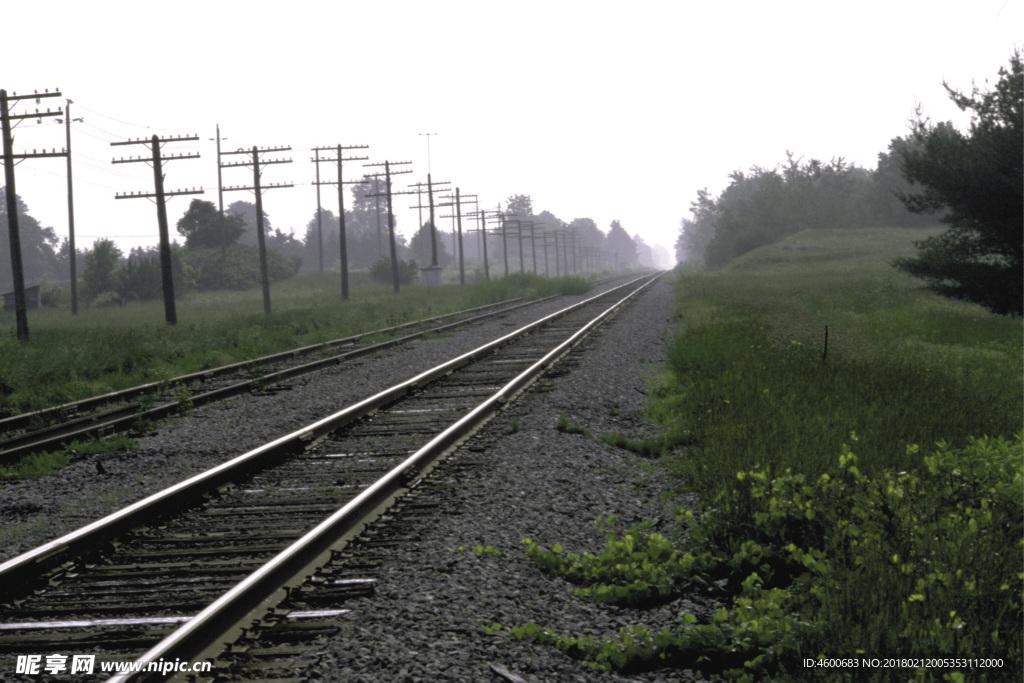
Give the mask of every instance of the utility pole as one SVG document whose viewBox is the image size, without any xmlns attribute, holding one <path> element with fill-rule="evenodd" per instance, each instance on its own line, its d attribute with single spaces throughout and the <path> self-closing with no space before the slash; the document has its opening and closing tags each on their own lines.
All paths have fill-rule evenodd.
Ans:
<svg viewBox="0 0 1024 683">
<path fill-rule="evenodd" d="M 368 149 L 367 145 L 344 146 L 339 144 L 334 148 L 323 147 L 313 148 L 316 153 L 318 201 L 318 229 L 320 212 L 319 203 L 319 185 L 324 184 L 336 184 L 338 188 L 340 254 L 342 285 L 342 301 L 347 301 L 349 297 L 347 246 L 344 200 L 344 184 L 367 184 L 369 180 L 351 181 L 343 181 L 343 161 L 354 161 L 367 160 L 369 157 L 350 157 L 346 159 L 343 155 L 345 150 L 358 149 Z M 337 162 L 337 181 L 321 183 L 319 175 L 319 161 Z M 319 158 L 319 152 L 328 150 L 336 151 L 337 157 L 324 159 Z M 321 234 L 320 251 L 321 273 L 323 269 L 322 238 Z"/>
<path fill-rule="evenodd" d="M 268 270 L 262 201 L 263 190 L 294 187 L 292 183 L 280 183 L 265 185 L 261 185 L 261 167 L 274 164 L 292 163 L 292 159 L 271 159 L 261 160 L 260 155 L 292 150 L 290 146 L 271 148 L 260 148 L 253 146 L 251 150 L 240 149 L 233 152 L 226 152 L 225 155 L 251 155 L 252 160 L 243 162 L 222 164 L 221 168 L 240 167 L 251 167 L 253 171 L 253 186 L 233 186 L 225 187 L 223 191 L 233 191 L 242 190 L 253 191 L 255 195 L 258 245 L 260 261 L 264 308 L 265 315 L 270 315 L 271 307 Z"/>
<path fill-rule="evenodd" d="M 428 176 L 432 171 L 431 165 L 430 144 L 430 138 L 439 134 L 435 132 L 429 132 L 427 133 L 419 133 L 420 136 L 426 136 L 427 140 L 428 166 Z"/>
<path fill-rule="evenodd" d="M 523 225 L 521 220 L 517 218 L 514 219 L 507 219 L 510 220 L 514 220 L 516 225 L 516 234 L 518 242 L 518 252 L 520 264 L 520 273 L 525 273 L 525 268 L 522 237 Z"/>
<path fill-rule="evenodd" d="M 74 214 L 71 145 L 71 122 L 70 105 L 74 102 L 67 98 L 64 117 L 66 139 L 67 197 L 68 203 L 69 249 L 70 281 L 71 304 L 72 315 L 77 315 L 78 309 L 77 286 L 77 268 Z M 82 117 L 74 120 L 82 122 Z"/>
<path fill-rule="evenodd" d="M 554 243 L 554 248 L 556 264 L 556 278 L 561 276 L 561 266 L 559 250 L 559 231 L 554 231 L 552 236 Z"/>
<path fill-rule="evenodd" d="M 316 216 L 317 220 L 318 240 L 319 272 L 323 272 L 324 268 L 323 249 L 322 222 L 322 215 L 320 189 L 321 182 L 320 181 L 319 149 L 314 147 L 315 156 L 314 161 L 316 170 L 315 173 L 315 180 L 317 205 Z M 347 287 L 342 288 L 347 290 Z"/>
<path fill-rule="evenodd" d="M 532 220 L 521 222 L 521 229 L 524 227 L 528 227 L 530 231 L 531 254 L 532 262 L 532 273 L 537 274 L 536 243 L 535 237 L 536 229 L 536 223 Z"/>
<path fill-rule="evenodd" d="M 478 221 L 478 230 L 481 236 L 481 247 L 484 270 L 485 280 L 490 282 L 488 255 L 486 237 L 487 232 L 486 228 L 487 216 L 487 210 L 480 210 L 478 202 L 474 194 L 474 200 L 475 210 L 469 215 L 475 215 Z"/>
<path fill-rule="evenodd" d="M 381 211 L 379 189 L 379 178 L 375 176 L 373 177 L 374 189 L 373 199 L 374 197 L 376 219 L 377 231 L 378 255 L 379 258 L 383 258 L 384 254 L 383 250 L 382 237 Z M 372 196 L 370 195 L 364 195 L 364 197 Z"/>
<path fill-rule="evenodd" d="M 456 187 L 454 198 L 450 195 L 440 198 L 449 200 L 449 204 L 441 206 L 450 206 L 454 205 L 456 209 L 454 216 L 457 220 L 458 247 L 457 245 L 460 277 L 460 285 L 465 285 L 464 250 L 463 246 L 462 225 L 462 217 L 461 206 L 464 199 L 468 205 L 471 198 L 475 203 L 476 195 L 460 195 L 460 187 Z"/>
<path fill-rule="evenodd" d="M 451 181 L 432 181 L 431 175 L 428 172 L 427 183 L 429 210 L 429 215 L 431 242 L 431 268 L 438 268 L 437 244 L 435 220 L 435 208 L 433 191 L 436 186 L 445 185 L 449 185 Z M 418 183 L 410 186 L 417 186 L 421 185 Z M 422 209 L 422 205 L 415 208 Z"/>
<path fill-rule="evenodd" d="M 151 163 L 154 171 L 154 193 L 125 193 L 115 195 L 115 199 L 140 198 L 156 198 L 160 245 L 159 249 L 165 310 L 165 320 L 168 325 L 175 325 L 177 321 L 173 283 L 168 221 L 166 211 L 166 198 L 170 196 L 202 194 L 203 189 L 179 190 L 169 192 L 165 191 L 163 183 L 164 177 L 162 166 L 164 160 L 161 154 L 161 145 L 170 142 L 198 141 L 199 136 L 184 136 L 164 138 L 154 135 L 149 139 L 140 139 L 109 143 L 113 146 L 134 145 L 150 145 L 151 157 L 120 158 L 112 160 L 112 164 L 133 163 Z M 199 158 L 199 153 L 171 155 L 166 160 L 194 159 Z"/>
<path fill-rule="evenodd" d="M 39 93 L 19 96 L 15 93 L 8 95 L 6 90 L 0 89 L 0 115 L 2 132 L 8 221 L 17 329 L 17 334 L 19 341 L 27 342 L 29 338 L 23 264 L 21 250 L 14 168 L 14 159 L 67 156 L 67 151 L 56 152 L 56 150 L 17 154 L 13 150 L 12 120 L 19 122 L 26 119 L 36 119 L 39 123 L 43 117 L 61 116 L 60 108 L 54 112 L 39 112 L 37 108 L 34 113 L 14 115 L 10 113 L 10 102 L 28 99 L 35 99 L 38 105 L 40 99 L 61 96 L 60 91 Z"/>
<path fill-rule="evenodd" d="M 500 204 L 499 202 L 496 212 L 496 217 L 501 230 L 502 244 L 502 250 L 504 266 L 504 276 L 508 277 L 509 271 L 507 249 L 506 220 L 506 216 L 501 211 Z"/>
<path fill-rule="evenodd" d="M 412 194 L 412 192 L 392 192 L 391 174 L 412 173 L 411 169 L 404 169 L 392 172 L 391 165 L 412 165 L 410 161 L 395 162 L 385 161 L 384 162 L 364 165 L 366 167 L 384 167 L 385 173 L 388 224 L 394 292 L 397 294 L 400 290 L 400 284 L 396 244 L 394 234 L 394 220 L 392 194 Z M 376 193 L 372 195 L 366 195 L 367 197 L 380 195 Z"/>
<path fill-rule="evenodd" d="M 218 194 L 219 216 L 219 222 L 221 242 L 221 260 L 223 264 L 226 260 L 226 231 L 224 210 L 223 197 L 222 164 L 221 141 L 227 139 L 221 137 L 219 129 L 219 124 L 216 125 L 216 145 L 218 176 Z"/>
<path fill-rule="evenodd" d="M 570 227 L 571 234 L 572 250 L 572 268 L 574 273 L 580 272 L 578 267 L 577 254 L 577 246 L 578 242 L 574 227 Z"/>
</svg>

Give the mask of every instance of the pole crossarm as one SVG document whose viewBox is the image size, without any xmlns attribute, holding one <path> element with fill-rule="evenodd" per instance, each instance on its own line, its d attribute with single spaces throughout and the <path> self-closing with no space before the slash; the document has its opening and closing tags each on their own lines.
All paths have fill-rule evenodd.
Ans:
<svg viewBox="0 0 1024 683">
<path fill-rule="evenodd" d="M 370 145 L 334 145 L 336 146 L 314 147 L 310 151 L 337 151 L 339 148 L 343 150 L 364 149 L 368 149 Z"/>
<path fill-rule="evenodd" d="M 256 150 L 259 154 L 265 153 L 286 151 L 290 151 L 293 149 L 289 146 L 281 146 L 279 147 L 262 147 L 264 148 L 257 147 Z M 252 156 L 252 149 L 238 148 L 240 149 L 234 151 L 222 152 L 222 156 L 240 154 Z"/>
<path fill-rule="evenodd" d="M 388 196 L 388 192 L 378 193 L 364 194 L 363 196 L 368 198 L 379 197 L 384 197 Z M 416 192 L 408 191 L 401 191 L 397 192 L 393 191 L 390 193 L 392 196 L 397 195 L 403 195 L 416 194 Z"/>
<path fill-rule="evenodd" d="M 312 151 L 316 152 L 325 151 L 333 152 L 337 155 L 341 149 L 342 157 L 314 157 L 309 160 L 319 165 L 320 162 L 335 163 L 343 163 L 347 161 L 365 161 L 370 158 L 365 156 L 353 157 L 344 157 L 343 155 L 345 150 L 363 149 L 369 149 L 368 145 L 337 145 L 333 146 L 312 147 Z M 343 185 L 369 184 L 371 182 L 368 178 L 363 180 L 341 180 Z M 315 186 L 321 186 L 326 185 L 337 186 L 339 181 L 325 181 L 315 180 L 312 184 Z"/>
<path fill-rule="evenodd" d="M 38 103 L 41 98 L 56 97 L 63 96 L 58 88 L 52 92 L 47 89 L 42 93 L 38 93 L 36 90 L 33 94 L 23 95 L 17 95 L 14 91 L 7 96 L 8 101 L 15 101 L 35 99 Z"/>
<path fill-rule="evenodd" d="M 351 185 L 370 184 L 371 180 L 343 180 L 341 184 L 347 185 Z M 329 185 L 335 186 L 338 185 L 338 181 L 314 181 L 312 184 L 316 186 Z"/>
<path fill-rule="evenodd" d="M 152 163 L 152 157 L 133 157 L 125 158 L 121 158 L 112 160 L 112 164 L 135 163 L 141 162 L 144 163 Z M 172 160 L 193 159 L 197 159 L 201 157 L 198 153 L 181 153 L 174 155 L 162 156 L 161 158 L 163 162 Z M 118 143 L 110 143 L 114 144 Z"/>
<path fill-rule="evenodd" d="M 157 142 L 162 144 L 168 142 L 199 141 L 198 135 L 184 135 L 182 136 L 157 137 Z M 121 141 L 111 142 L 110 146 L 139 145 L 137 144 L 148 145 L 152 144 L 153 138 L 140 138 Z"/>
<path fill-rule="evenodd" d="M 270 160 L 261 160 L 258 162 L 260 166 L 264 166 L 274 164 L 292 163 L 292 159 L 274 159 Z M 236 163 L 222 164 L 221 168 L 243 167 L 252 168 L 253 162 L 249 162 L 240 162 Z"/>
<path fill-rule="evenodd" d="M 44 112 L 40 112 L 37 108 L 34 113 L 16 114 L 9 114 L 7 118 L 11 120 L 38 119 L 45 117 L 63 116 L 63 111 L 59 109 L 55 111 L 52 111 L 48 109 Z"/>
<path fill-rule="evenodd" d="M 476 194 L 461 194 L 459 203 L 464 204 L 475 203 Z M 456 195 L 442 195 L 438 198 L 443 199 L 454 200 Z M 472 215 L 468 213 L 464 215 Z"/>
<path fill-rule="evenodd" d="M 39 158 L 44 157 L 66 157 L 68 154 L 66 150 L 59 151 L 58 153 L 54 147 L 50 152 L 40 151 L 33 149 L 31 153 L 13 153 L 10 158 L 17 159 Z"/>
<path fill-rule="evenodd" d="M 154 193 L 149 193 L 148 192 L 130 192 L 115 194 L 115 199 L 146 198 L 156 198 L 161 195 Z M 190 189 L 182 189 L 162 192 L 164 197 L 184 195 L 195 195 L 202 194 L 206 191 L 201 188 L 194 188 Z"/>
<path fill-rule="evenodd" d="M 290 188 L 295 186 L 291 183 L 278 183 L 262 184 L 261 182 L 259 190 L 263 190 L 281 188 Z M 240 190 L 249 191 L 254 191 L 258 188 L 254 186 L 242 186 L 225 186 L 222 191 L 236 191 Z"/>
</svg>

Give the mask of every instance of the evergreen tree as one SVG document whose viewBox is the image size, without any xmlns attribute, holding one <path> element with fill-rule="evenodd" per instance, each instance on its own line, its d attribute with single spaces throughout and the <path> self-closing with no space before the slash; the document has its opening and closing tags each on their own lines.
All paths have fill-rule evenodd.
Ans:
<svg viewBox="0 0 1024 683">
<path fill-rule="evenodd" d="M 901 150 L 903 171 L 908 181 L 921 187 L 901 196 L 910 209 L 917 212 L 946 211 L 940 220 L 951 227 L 943 234 L 917 243 L 918 255 L 895 261 L 896 267 L 925 280 L 932 289 L 948 297 L 975 302 L 997 313 L 1021 315 L 1023 311 L 1022 292 L 1024 285 L 1024 244 L 1024 195 L 1022 191 L 1024 135 L 1024 73 L 1020 51 L 1011 57 L 1009 68 L 1000 68 L 996 88 L 983 93 L 976 85 L 968 96 L 943 83 L 951 99 L 961 110 L 973 112 L 968 135 L 960 132 L 948 121 L 934 125 L 919 115 L 913 130 L 914 145 Z"/>
</svg>

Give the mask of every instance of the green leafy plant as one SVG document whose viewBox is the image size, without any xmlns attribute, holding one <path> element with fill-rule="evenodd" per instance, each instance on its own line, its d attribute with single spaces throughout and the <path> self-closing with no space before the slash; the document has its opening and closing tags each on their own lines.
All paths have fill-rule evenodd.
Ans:
<svg viewBox="0 0 1024 683">
<path fill-rule="evenodd" d="M 192 393 L 183 383 L 179 382 L 175 384 L 174 397 L 179 415 L 184 416 L 190 416 L 194 414 L 194 406 L 192 400 Z"/>
<path fill-rule="evenodd" d="M 762 468 L 738 473 L 735 486 L 725 488 L 702 518 L 685 515 L 694 525 L 684 547 L 638 526 L 621 538 L 612 532 L 601 555 L 567 553 L 556 543 L 548 551 L 526 538 L 527 552 L 538 566 L 580 586 L 574 591 L 603 602 L 640 607 L 696 591 L 722 602 L 711 623 L 697 626 L 695 617 L 683 616 L 680 630 L 651 634 L 641 627 L 625 628 L 617 641 L 559 635 L 530 624 L 513 630 L 515 637 L 531 637 L 566 651 L 598 668 L 638 669 L 679 661 L 708 673 L 772 676 L 799 672 L 801 658 L 838 653 L 900 652 L 914 658 L 954 652 L 973 658 L 1006 658 L 1019 662 L 1024 614 L 1020 587 L 1024 575 L 1013 561 L 1024 548 L 1024 450 L 1020 434 L 1015 440 L 979 438 L 958 449 L 940 442 L 917 471 L 884 471 L 871 478 L 859 469 L 857 456 L 845 446 L 835 467 L 813 479 L 789 470 L 774 476 Z"/>
</svg>

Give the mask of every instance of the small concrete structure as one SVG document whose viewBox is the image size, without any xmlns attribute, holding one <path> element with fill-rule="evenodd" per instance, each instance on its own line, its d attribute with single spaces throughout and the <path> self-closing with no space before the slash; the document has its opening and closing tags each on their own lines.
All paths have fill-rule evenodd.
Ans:
<svg viewBox="0 0 1024 683">
<path fill-rule="evenodd" d="M 422 286 L 427 287 L 439 287 L 441 284 L 441 273 L 443 269 L 439 266 L 429 266 L 421 269 Z"/>
</svg>

